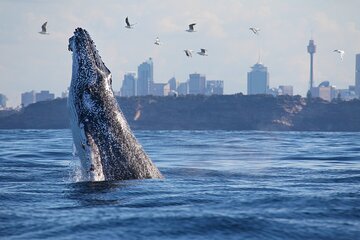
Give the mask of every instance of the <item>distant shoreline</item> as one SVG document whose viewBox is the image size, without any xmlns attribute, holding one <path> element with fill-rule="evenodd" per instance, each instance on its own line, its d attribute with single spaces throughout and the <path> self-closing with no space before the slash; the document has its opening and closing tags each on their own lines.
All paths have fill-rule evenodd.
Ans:
<svg viewBox="0 0 360 240">
<path fill-rule="evenodd" d="M 117 98 L 119 105 L 132 129 L 147 130 L 251 130 L 274 131 L 326 131 L 355 132 L 360 131 L 360 100 L 327 102 L 320 99 L 312 99 L 308 100 L 299 96 L 282 96 L 274 97 L 270 95 L 248 95 L 237 94 L 233 95 L 216 95 L 208 96 L 200 95 L 172 96 L 162 97 L 154 96 L 132 97 L 121 97 Z M 66 104 L 67 99 L 56 99 L 51 101 L 39 102 L 28 106 L 19 111 L 0 111 L 0 129 L 69 129 L 69 122 Z"/>
</svg>

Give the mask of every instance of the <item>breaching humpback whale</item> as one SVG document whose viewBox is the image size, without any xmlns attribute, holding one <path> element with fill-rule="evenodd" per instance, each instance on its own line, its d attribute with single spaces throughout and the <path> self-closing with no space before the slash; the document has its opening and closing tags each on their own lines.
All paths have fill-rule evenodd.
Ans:
<svg viewBox="0 0 360 240">
<path fill-rule="evenodd" d="M 130 129 L 128 124 L 118 105 L 111 87 L 112 82 L 111 73 L 101 59 L 94 43 L 85 29 L 77 28 L 70 39 L 68 48 L 72 53 L 73 64 L 72 65 L 72 77 L 69 90 L 68 105 L 71 126 L 74 143 L 81 163 L 82 173 L 84 180 L 96 181 L 109 180 L 146 179 L 147 178 L 162 178 L 161 173 L 146 154 L 142 147 L 138 142 Z"/>
</svg>

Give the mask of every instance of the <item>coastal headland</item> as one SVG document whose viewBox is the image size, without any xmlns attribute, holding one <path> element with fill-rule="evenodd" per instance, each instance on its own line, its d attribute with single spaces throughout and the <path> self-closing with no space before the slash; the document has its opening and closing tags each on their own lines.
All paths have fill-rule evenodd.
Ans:
<svg viewBox="0 0 360 240">
<path fill-rule="evenodd" d="M 200 95 L 172 96 L 163 97 L 155 96 L 117 97 L 119 105 L 132 129 L 145 130 L 249 130 L 272 131 L 360 131 L 360 100 L 345 101 L 337 100 L 329 102 L 317 98 L 313 99 L 308 99 L 296 96 L 249 95 L 235 94 L 233 95 L 214 95 L 210 96 Z M 66 105 L 68 100 L 64 98 L 50 101 L 45 101 L 32 104 L 18 111 L 0 111 L 0 129 L 64 129 L 69 128 L 69 119 Z"/>
</svg>

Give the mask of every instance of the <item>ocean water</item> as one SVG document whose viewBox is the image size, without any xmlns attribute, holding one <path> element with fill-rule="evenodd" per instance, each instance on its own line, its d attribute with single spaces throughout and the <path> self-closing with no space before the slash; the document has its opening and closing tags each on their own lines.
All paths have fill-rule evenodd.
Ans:
<svg viewBox="0 0 360 240">
<path fill-rule="evenodd" d="M 7 239 L 360 239 L 360 133 L 276 132 L 245 131 L 241 132 L 217 131 L 136 131 L 135 134 L 147 152 L 166 178 L 161 180 L 143 180 L 100 182 L 78 182 L 76 159 L 72 155 L 72 138 L 69 130 L 0 130 L 0 239 Z"/>
</svg>

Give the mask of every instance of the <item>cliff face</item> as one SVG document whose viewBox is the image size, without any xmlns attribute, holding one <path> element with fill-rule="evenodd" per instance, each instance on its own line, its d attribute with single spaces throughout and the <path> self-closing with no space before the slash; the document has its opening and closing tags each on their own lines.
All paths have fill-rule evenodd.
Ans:
<svg viewBox="0 0 360 240">
<path fill-rule="evenodd" d="M 302 102 L 300 98 L 289 99 L 285 98 L 276 98 L 266 95 L 245 96 L 241 95 L 207 96 L 199 96 L 161 97 L 137 98 L 135 103 L 133 99 L 121 99 L 120 103 L 124 112 L 129 122 L 134 128 L 141 129 L 180 129 L 189 130 L 194 129 L 198 130 L 207 129 L 240 130 L 288 130 L 292 127 L 290 117 L 293 113 L 289 109 L 293 109 L 302 108 Z"/>
<path fill-rule="evenodd" d="M 0 129 L 55 129 L 68 128 L 69 124 L 68 115 L 66 107 L 67 99 L 58 99 L 51 101 L 45 101 L 32 104 L 24 108 L 20 111 L 6 117 L 0 118 Z"/>
<path fill-rule="evenodd" d="M 314 100 L 307 103 L 303 110 L 293 118 L 294 125 L 295 126 L 291 129 L 301 131 L 301 130 L 314 131 L 360 131 L 360 100 L 332 102 L 331 103 L 324 101 L 318 100 Z"/>
<path fill-rule="evenodd" d="M 360 101 L 356 100 L 348 102 L 326 102 L 319 99 L 308 101 L 298 96 L 283 96 L 275 97 L 268 95 L 254 95 L 246 96 L 238 94 L 235 95 L 211 96 L 192 95 L 173 97 L 158 97 L 152 96 L 124 98 L 118 98 L 120 106 L 132 129 L 167 130 L 278 130 L 284 131 L 288 130 L 305 131 L 360 131 Z M 11 129 L 15 128 L 28 129 L 56 129 L 69 127 L 68 113 L 66 107 L 66 99 L 55 99 L 57 100 L 33 104 L 16 113 L 9 116 L 0 117 L 0 129 Z"/>
</svg>

